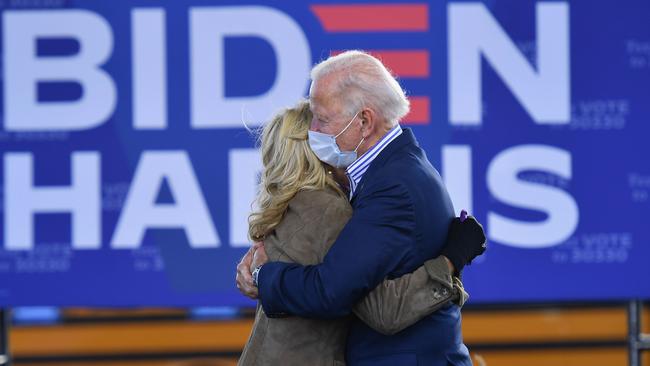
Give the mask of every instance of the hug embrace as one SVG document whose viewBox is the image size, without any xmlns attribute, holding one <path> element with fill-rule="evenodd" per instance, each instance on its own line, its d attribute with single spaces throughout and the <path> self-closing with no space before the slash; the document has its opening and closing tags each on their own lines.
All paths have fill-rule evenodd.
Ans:
<svg viewBox="0 0 650 366">
<path fill-rule="evenodd" d="M 237 286 L 243 294 L 259 301 L 252 332 L 238 365 L 387 365 L 471 365 L 469 352 L 462 339 L 460 308 L 468 298 L 461 281 L 463 267 L 486 250 L 486 240 L 482 226 L 472 217 L 455 217 L 453 206 L 439 174 L 428 160 L 411 130 L 400 126 L 399 122 L 409 111 L 409 103 L 399 83 L 379 60 L 362 51 L 349 51 L 329 58 L 312 68 L 309 98 L 282 112 L 265 125 L 260 137 L 263 171 L 255 210 L 249 217 L 249 235 L 254 243 L 237 267 Z"/>
</svg>

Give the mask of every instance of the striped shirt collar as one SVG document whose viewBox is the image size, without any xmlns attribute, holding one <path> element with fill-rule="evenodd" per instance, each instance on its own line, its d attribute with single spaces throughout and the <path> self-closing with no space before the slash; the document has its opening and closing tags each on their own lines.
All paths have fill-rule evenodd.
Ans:
<svg viewBox="0 0 650 366">
<path fill-rule="evenodd" d="M 388 144 L 402 134 L 401 126 L 398 124 L 386 134 L 371 148 L 349 166 L 346 170 L 346 174 L 350 182 L 350 199 L 351 199 L 360 181 L 372 162 L 379 154 L 382 150 L 388 146 Z"/>
</svg>

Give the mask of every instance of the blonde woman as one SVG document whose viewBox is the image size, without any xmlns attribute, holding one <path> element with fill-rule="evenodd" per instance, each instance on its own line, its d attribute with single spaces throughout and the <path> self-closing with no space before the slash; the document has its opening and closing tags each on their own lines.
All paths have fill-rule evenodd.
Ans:
<svg viewBox="0 0 650 366">
<path fill-rule="evenodd" d="M 308 141 L 308 129 L 312 118 L 308 103 L 303 101 L 273 118 L 264 128 L 261 137 L 261 150 L 264 169 L 257 201 L 259 209 L 249 217 L 249 235 L 253 241 L 263 241 L 269 260 L 291 262 L 307 265 L 320 263 L 351 215 L 352 210 L 343 187 L 335 180 L 335 170 L 320 161 L 310 148 Z M 344 365 L 344 353 L 349 317 L 324 320 L 293 317 L 269 318 L 258 304 L 252 332 L 239 361 L 240 366 L 263 365 Z M 467 297 L 459 280 L 451 275 L 451 270 L 443 256 L 427 262 L 414 272 L 394 280 L 386 280 L 359 302 L 354 309 L 354 314 L 374 329 L 385 334 L 393 334 L 407 327 L 452 301 L 462 306 Z"/>
</svg>

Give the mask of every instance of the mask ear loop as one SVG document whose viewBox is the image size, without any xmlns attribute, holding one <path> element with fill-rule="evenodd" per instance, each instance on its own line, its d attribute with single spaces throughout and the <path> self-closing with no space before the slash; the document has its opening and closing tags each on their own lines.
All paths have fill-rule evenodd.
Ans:
<svg viewBox="0 0 650 366">
<path fill-rule="evenodd" d="M 362 137 L 362 139 L 359 143 L 354 150 L 355 154 L 356 153 L 361 144 L 365 141 L 365 137 Z M 362 122 L 363 124 L 363 120 L 362 118 Z M 356 114 L 355 117 L 356 119 Z"/>
<path fill-rule="evenodd" d="M 361 144 L 364 142 L 365 138 L 365 136 L 359 143 L 354 150 L 355 154 L 356 153 Z"/>
<path fill-rule="evenodd" d="M 335 136 L 334 137 L 335 139 L 346 131 L 354 120 L 358 116 L 359 112 L 357 112 L 354 116 L 349 122 L 344 129 Z"/>
</svg>

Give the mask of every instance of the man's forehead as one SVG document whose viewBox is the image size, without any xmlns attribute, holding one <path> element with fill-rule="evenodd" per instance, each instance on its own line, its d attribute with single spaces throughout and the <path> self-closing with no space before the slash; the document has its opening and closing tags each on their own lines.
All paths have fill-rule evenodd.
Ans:
<svg viewBox="0 0 650 366">
<path fill-rule="evenodd" d="M 310 102 L 311 110 L 315 112 L 317 111 L 323 113 L 331 114 L 335 114 L 338 110 L 338 102 L 329 91 L 329 87 L 330 85 L 326 82 L 320 81 L 316 84 L 312 83 L 310 90 L 309 100 Z"/>
<path fill-rule="evenodd" d="M 312 81 L 312 82 L 309 89 L 309 94 L 310 100 L 321 98 L 323 93 L 322 83 L 318 83 L 314 81 Z"/>
<path fill-rule="evenodd" d="M 339 104 L 334 100 L 326 98 L 317 98 L 313 99 L 310 99 L 310 108 L 313 113 L 323 117 L 335 117 L 340 111 Z"/>
<path fill-rule="evenodd" d="M 319 111 L 323 112 L 323 109 L 327 109 L 329 104 L 330 104 L 328 99 L 323 93 L 319 92 L 313 92 L 313 90 L 309 97 L 310 109 L 315 112 L 315 111 Z"/>
<path fill-rule="evenodd" d="M 332 73 L 321 77 L 315 80 L 312 80 L 310 87 L 310 95 L 314 94 L 323 95 L 329 94 L 330 89 L 331 90 L 336 79 L 336 73 Z"/>
</svg>

